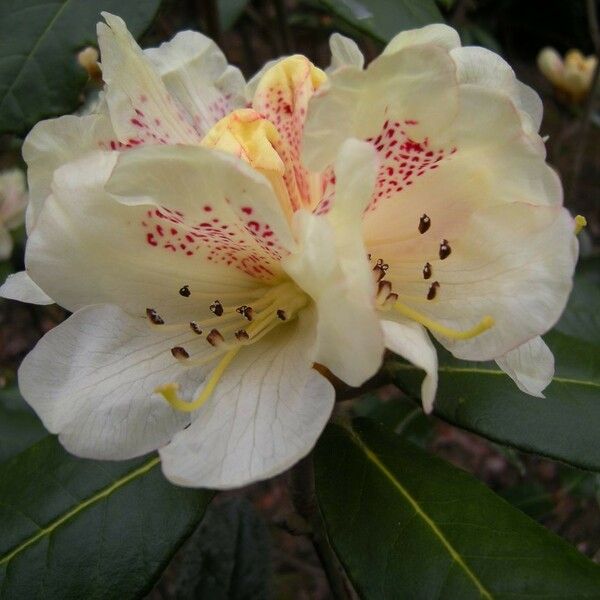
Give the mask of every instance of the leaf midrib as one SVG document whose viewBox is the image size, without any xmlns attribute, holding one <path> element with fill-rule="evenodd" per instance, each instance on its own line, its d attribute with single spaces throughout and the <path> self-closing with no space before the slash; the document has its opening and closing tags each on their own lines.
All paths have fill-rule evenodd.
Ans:
<svg viewBox="0 0 600 600">
<path fill-rule="evenodd" d="M 423 509 L 418 502 L 402 484 L 398 481 L 394 475 L 360 437 L 354 429 L 350 429 L 351 439 L 365 455 L 368 460 L 373 463 L 378 470 L 382 473 L 401 494 L 408 503 L 413 509 L 418 517 L 430 528 L 433 533 L 439 540 L 453 560 L 463 571 L 475 586 L 482 597 L 488 600 L 493 600 L 493 596 L 470 568 L 459 553 L 438 527 L 434 521 Z"/>
<path fill-rule="evenodd" d="M 58 9 L 39 36 L 37 40 L 25 57 L 14 80 L 8 87 L 0 100 L 0 111 L 3 109 L 7 98 L 12 94 L 24 71 L 26 66 L 37 51 L 42 41 L 51 29 L 68 5 L 70 4 L 71 0 L 64 0 L 63 4 Z"/>
<path fill-rule="evenodd" d="M 41 539 L 49 535 L 56 529 L 85 509 L 99 501 L 108 497 L 125 485 L 148 472 L 160 462 L 160 458 L 156 456 L 137 468 L 103 488 L 88 498 L 79 503 L 45 527 L 41 529 L 0 558 L 0 566 L 8 563 L 16 556 L 27 548 Z"/>
<path fill-rule="evenodd" d="M 472 374 L 494 376 L 504 376 L 508 378 L 508 375 L 501 370 L 472 367 L 455 367 L 442 365 L 438 367 L 438 372 L 442 373 L 459 374 Z M 569 378 L 557 376 L 553 376 L 551 382 L 600 388 L 600 382 L 582 379 Z M 402 363 L 398 364 L 394 364 L 388 368 L 392 370 L 415 371 L 421 371 L 420 368 L 408 363 Z"/>
</svg>

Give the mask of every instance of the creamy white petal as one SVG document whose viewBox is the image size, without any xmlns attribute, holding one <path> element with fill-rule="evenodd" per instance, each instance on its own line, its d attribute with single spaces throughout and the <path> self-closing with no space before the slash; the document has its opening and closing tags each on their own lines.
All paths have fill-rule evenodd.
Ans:
<svg viewBox="0 0 600 600">
<path fill-rule="evenodd" d="M 116 149 L 115 134 L 106 113 L 82 116 L 67 115 L 54 119 L 42 121 L 36 124 L 27 136 L 23 145 L 23 156 L 28 166 L 29 201 L 26 220 L 28 234 L 32 230 L 45 200 L 50 195 L 53 176 L 56 169 L 67 162 L 81 158 L 87 153 L 101 149 L 110 149 L 111 140 Z"/>
<path fill-rule="evenodd" d="M 192 394 L 207 372 L 206 366 L 187 370 L 171 356 L 170 348 L 181 345 L 198 354 L 213 350 L 204 340 L 190 338 L 191 332 L 163 333 L 150 328 L 145 320 L 131 318 L 114 305 L 95 305 L 86 307 L 46 334 L 24 361 L 19 370 L 20 391 L 51 432 L 59 434 L 60 442 L 71 452 L 80 456 L 101 459 L 124 459 L 143 454 L 164 445 L 189 422 L 189 415 L 175 411 L 154 389 L 165 382 L 179 382 L 184 393 Z"/>
<path fill-rule="evenodd" d="M 376 373 L 381 363 L 384 349 L 381 329 L 374 305 L 373 283 L 366 287 L 363 273 L 369 268 L 361 236 L 356 236 L 353 248 L 349 243 L 337 246 L 338 235 L 330 222 L 323 216 L 317 216 L 304 211 L 296 212 L 294 221 L 300 250 L 284 260 L 283 265 L 287 272 L 302 289 L 312 297 L 316 304 L 318 319 L 317 350 L 315 361 L 324 365 L 338 377 L 350 385 L 357 386 Z"/>
<path fill-rule="evenodd" d="M 498 366 L 513 379 L 521 391 L 537 397 L 544 397 L 543 390 L 551 383 L 554 373 L 554 356 L 541 337 L 538 336 L 510 351 L 503 356 L 496 359 Z"/>
<path fill-rule="evenodd" d="M 388 44 L 382 54 L 390 54 L 412 46 L 423 44 L 431 44 L 439 46 L 449 50 L 461 46 L 460 38 L 456 30 L 451 27 L 444 24 L 431 24 L 421 28 L 403 31 L 397 34 Z"/>
<path fill-rule="evenodd" d="M 542 102 L 537 93 L 527 86 L 518 81 L 513 70 L 508 63 L 497 54 L 487 49 L 479 47 L 460 47 L 452 50 L 450 54 L 456 63 L 459 83 L 464 84 L 472 84 L 499 91 L 507 95 L 519 110 L 523 118 L 524 126 L 529 133 L 534 134 L 538 131 L 541 121 L 543 110 Z"/>
<path fill-rule="evenodd" d="M 245 81 L 239 69 L 228 64 L 224 54 L 212 40 L 200 33 L 192 31 L 178 32 L 173 39 L 162 44 L 159 48 L 145 49 L 145 53 L 157 70 L 169 92 L 177 99 L 190 115 L 195 129 L 203 136 L 219 120 L 235 109 L 242 107 L 245 103 L 244 91 Z"/>
<path fill-rule="evenodd" d="M 295 321 L 281 326 L 255 345 L 241 351 L 225 372 L 214 393 L 204 406 L 198 410 L 190 427 L 177 434 L 170 444 L 160 450 L 162 467 L 166 477 L 178 485 L 223 489 L 237 487 L 276 475 L 293 465 L 310 451 L 329 418 L 334 402 L 334 389 L 328 381 L 311 368 L 314 354 L 314 315 L 306 311 Z"/>
<path fill-rule="evenodd" d="M 329 72 L 345 66 L 351 66 L 362 69 L 364 65 L 364 57 L 355 41 L 336 32 L 330 36 L 329 43 L 331 54 L 331 62 L 327 71 Z"/>
<path fill-rule="evenodd" d="M 382 133 L 384 123 L 398 123 L 398 132 L 403 131 L 414 140 L 432 138 L 453 120 L 458 109 L 457 96 L 456 68 L 446 49 L 433 45 L 416 45 L 375 59 L 365 71 L 349 66 L 331 73 L 327 84 L 313 98 L 310 103 L 303 141 L 303 160 L 310 169 L 320 171 L 332 164 L 342 143 L 350 137 L 375 141 Z M 373 144 L 379 147 L 381 139 Z"/>
<path fill-rule="evenodd" d="M 55 303 L 30 277 L 26 270 L 9 275 L 0 288 L 0 297 L 33 304 L 46 305 Z"/>
<path fill-rule="evenodd" d="M 519 345 L 547 331 L 555 324 L 563 310 L 572 287 L 572 277 L 578 254 L 578 244 L 573 232 L 573 220 L 564 208 L 512 203 L 477 210 L 471 214 L 449 211 L 444 220 L 438 215 L 438 227 L 434 230 L 435 219 L 427 232 L 378 246 L 374 249 L 390 266 L 387 275 L 402 302 L 432 319 L 454 329 L 469 330 L 487 316 L 491 316 L 495 323 L 490 329 L 468 340 L 451 339 L 434 332 L 439 341 L 457 357 L 472 360 L 491 360 L 503 355 Z M 442 238 L 446 240 L 452 252 L 441 259 L 439 253 Z M 425 279 L 422 270 L 428 262 L 432 273 Z M 434 281 L 439 284 L 432 298 L 427 299 Z"/>
<path fill-rule="evenodd" d="M 147 147 L 120 154 L 99 152 L 63 166 L 55 174 L 53 194 L 47 201 L 27 245 L 26 265 L 34 280 L 60 304 L 72 311 L 97 302 L 115 303 L 136 315 L 144 314 L 146 308 L 155 308 L 166 321 L 198 319 L 211 316 L 208 305 L 215 299 L 238 304 L 247 303 L 249 291 L 255 291 L 264 285 L 263 270 L 269 267 L 257 257 L 265 255 L 275 265 L 268 241 L 278 239 L 276 230 L 266 239 L 250 234 L 265 234 L 267 223 L 254 221 L 270 209 L 272 190 L 266 181 L 233 156 L 201 148 L 164 147 L 154 156 L 155 147 Z M 116 178 L 114 191 L 133 195 L 117 200 L 104 189 L 117 163 L 116 175 L 128 173 L 123 179 Z M 188 284 L 192 293 L 190 298 L 182 297 L 177 291 Z M 177 156 L 191 151 L 193 160 L 182 163 Z M 257 214 L 246 214 L 244 208 L 255 210 Z M 139 159 L 138 152 L 151 161 Z M 254 276 L 254 267 L 260 271 Z M 155 195 L 144 199 L 145 194 Z"/>
<path fill-rule="evenodd" d="M 386 347 L 396 354 L 402 357 L 426 372 L 421 387 L 421 396 L 424 410 L 427 414 L 432 412 L 438 382 L 438 362 L 436 350 L 425 329 L 420 325 L 389 312 L 381 322 Z"/>
<path fill-rule="evenodd" d="M 193 127 L 192 119 L 174 97 L 170 94 L 153 64 L 143 53 L 127 29 L 125 24 L 120 17 L 103 12 L 106 23 L 98 23 L 97 28 L 98 41 L 101 53 L 101 64 L 103 79 L 106 85 L 105 96 L 112 124 L 120 142 L 128 147 L 144 144 L 198 144 L 201 137 Z"/>
</svg>

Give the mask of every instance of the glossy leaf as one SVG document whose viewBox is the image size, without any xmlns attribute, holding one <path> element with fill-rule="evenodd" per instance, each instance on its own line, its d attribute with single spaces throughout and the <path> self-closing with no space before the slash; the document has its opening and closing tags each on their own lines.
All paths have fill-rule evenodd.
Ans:
<svg viewBox="0 0 600 600">
<path fill-rule="evenodd" d="M 0 587 L 2 598 L 34 600 L 38 598 L 85 599 L 119 599 L 140 597 L 149 590 L 174 553 L 199 522 L 211 497 L 210 492 L 178 488 L 167 482 L 160 471 L 158 458 L 154 456 L 123 462 L 101 462 L 78 459 L 66 453 L 54 437 L 50 435 L 0 467 Z"/>
<path fill-rule="evenodd" d="M 6 388 L 0 389 L 0 464 L 16 455 L 46 436 L 47 432 L 33 411 L 25 402 L 20 395 L 16 383 Z"/>
<path fill-rule="evenodd" d="M 159 5 L 161 0 L 139 0 L 128 2 L 117 0 L 104 0 L 100 3 L 93 0 L 3 0 L 0 4 L 0 133 L 26 133 L 38 120 L 70 112 L 77 107 L 81 90 L 88 76 L 76 61 L 77 52 L 87 45 L 96 45 L 95 24 L 101 20 L 100 10 L 112 12 L 124 18 L 131 32 L 136 36 L 142 33 L 150 23 Z"/>
<path fill-rule="evenodd" d="M 357 30 L 366 34 L 383 43 L 388 41 L 399 32 L 403 30 L 420 27 L 431 23 L 444 21 L 434 1 L 434 0 L 348 0 L 341 1 L 335 0 L 321 0 L 322 4 L 326 6 L 333 14 Z"/>
<path fill-rule="evenodd" d="M 440 379 L 433 413 L 449 422 L 503 444 L 564 461 L 583 468 L 600 471 L 600 446 L 597 441 L 600 428 L 600 354 L 597 346 L 554 331 L 545 338 L 555 356 L 556 368 L 554 380 L 545 391 L 545 398 L 538 398 L 520 392 L 512 380 L 493 363 L 461 361 L 452 357 L 446 350 L 438 349 L 440 362 L 439 373 Z M 386 366 L 396 384 L 414 398 L 418 398 L 423 372 L 412 365 L 393 358 Z"/>
<path fill-rule="evenodd" d="M 218 4 L 220 28 L 224 31 L 226 31 L 232 27 L 241 16 L 250 0 L 221 0 Z"/>
<path fill-rule="evenodd" d="M 265 523 L 247 499 L 238 497 L 230 497 L 221 502 L 212 504 L 201 524 L 185 546 L 179 567 L 179 574 L 174 583 L 174 589 L 176 600 L 242 600 L 252 598 L 270 598 L 269 588 L 271 569 L 270 563 L 269 532 Z"/>
<path fill-rule="evenodd" d="M 600 586 L 600 568 L 559 538 L 507 503 L 470 475 L 423 451 L 373 422 L 362 419 L 356 421 L 352 430 L 330 425 L 316 447 L 315 468 L 317 498 L 331 544 L 363 599 L 408 598 L 412 600 L 469 599 L 591 598 L 597 597 Z"/>
</svg>

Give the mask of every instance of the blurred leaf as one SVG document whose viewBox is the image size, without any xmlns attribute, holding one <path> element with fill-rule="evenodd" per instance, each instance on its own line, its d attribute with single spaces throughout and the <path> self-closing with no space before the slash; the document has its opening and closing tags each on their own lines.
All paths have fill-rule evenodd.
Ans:
<svg viewBox="0 0 600 600">
<path fill-rule="evenodd" d="M 0 463 L 12 458 L 47 435 L 47 432 L 33 411 L 25 402 L 20 395 L 16 384 L 0 389 Z"/>
<path fill-rule="evenodd" d="M 482 27 L 473 23 L 468 23 L 458 28 L 461 40 L 463 46 L 472 45 L 481 46 L 500 54 L 502 54 L 502 49 L 499 43 L 492 34 Z"/>
<path fill-rule="evenodd" d="M 355 416 L 367 417 L 383 425 L 405 439 L 421 447 L 425 447 L 433 432 L 433 419 L 429 416 L 425 415 L 422 408 L 406 397 L 386 399 L 381 399 L 377 393 L 369 393 L 354 401 L 353 412 Z"/>
<path fill-rule="evenodd" d="M 577 269 L 574 280 L 574 287 L 566 308 L 555 329 L 561 332 L 598 345 L 600 348 L 600 257 L 596 256 L 580 260 Z"/>
<path fill-rule="evenodd" d="M 576 466 L 596 471 L 600 471 L 600 446 L 597 442 L 600 425 L 600 353 L 597 346 L 554 331 L 545 338 L 556 359 L 556 372 L 553 381 L 545 391 L 545 398 L 537 398 L 520 392 L 512 380 L 493 363 L 464 361 L 453 358 L 445 349 L 438 348 L 440 378 L 433 413 L 451 423 L 503 444 L 568 462 Z M 398 359 L 387 362 L 387 367 L 396 384 L 415 399 L 419 397 L 423 371 Z"/>
<path fill-rule="evenodd" d="M 39 120 L 73 111 L 80 102 L 79 95 L 87 79 L 87 74 L 78 64 L 76 58 L 77 52 L 87 45 L 97 45 L 95 28 L 102 10 L 117 14 L 123 18 L 134 36 L 138 36 L 147 28 L 160 4 L 160 0 L 137 0 L 133 3 L 120 0 L 53 0 L 3 0 L 0 4 L 0 133 L 11 133 L 24 134 Z"/>
<path fill-rule="evenodd" d="M 526 482 L 501 491 L 500 494 L 505 500 L 534 519 L 538 520 L 549 514 L 553 510 L 554 506 L 552 495 L 540 484 L 536 482 Z"/>
<path fill-rule="evenodd" d="M 600 588 L 600 568 L 554 534 L 549 532 L 500 498 L 473 477 L 426 453 L 372 422 L 360 418 L 350 431 L 330 424 L 318 444 L 315 457 L 317 498 L 333 548 L 345 567 L 361 598 L 377 600 L 382 598 L 457 599 L 464 600 L 486 598 L 580 598 L 597 596 Z"/>
<path fill-rule="evenodd" d="M 14 272 L 14 270 L 10 261 L 0 261 L 0 286 L 5 281 L 8 276 Z"/>
<path fill-rule="evenodd" d="M 178 600 L 238 600 L 269 597 L 270 566 L 269 533 L 264 522 L 246 499 L 233 497 L 209 508 L 202 523 L 186 545 L 178 577 L 175 583 L 175 595 Z"/>
<path fill-rule="evenodd" d="M 219 0 L 218 6 L 219 14 L 219 22 L 221 30 L 226 31 L 232 27 L 241 16 L 250 0 Z"/>
<path fill-rule="evenodd" d="M 433 0 L 320 0 L 332 13 L 358 30 L 383 43 L 387 42 L 399 32 L 405 30 L 419 27 L 436 22 L 443 22 L 443 18 Z"/>
<path fill-rule="evenodd" d="M 49 436 L 0 466 L 0 587 L 3 599 L 59 598 L 63 600 L 119 599 L 141 597 L 149 590 L 174 553 L 199 522 L 211 497 L 211 492 L 176 488 L 163 478 L 156 455 L 124 462 L 102 462 L 78 459 L 66 453 L 54 437 Z"/>
</svg>

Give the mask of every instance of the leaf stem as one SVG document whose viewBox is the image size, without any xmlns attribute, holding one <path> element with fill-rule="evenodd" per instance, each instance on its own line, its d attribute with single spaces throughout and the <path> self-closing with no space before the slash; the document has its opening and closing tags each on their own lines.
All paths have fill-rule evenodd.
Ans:
<svg viewBox="0 0 600 600">
<path fill-rule="evenodd" d="M 312 452 L 294 466 L 290 473 L 289 482 L 289 490 L 293 505 L 299 515 L 309 523 L 311 530 L 310 537 L 328 580 L 334 598 L 338 600 L 352 600 L 358 597 L 343 569 L 329 541 L 321 515 L 316 501 L 313 456 Z"/>
</svg>

